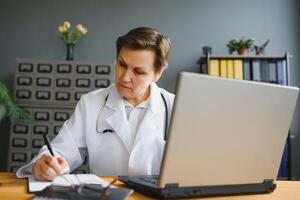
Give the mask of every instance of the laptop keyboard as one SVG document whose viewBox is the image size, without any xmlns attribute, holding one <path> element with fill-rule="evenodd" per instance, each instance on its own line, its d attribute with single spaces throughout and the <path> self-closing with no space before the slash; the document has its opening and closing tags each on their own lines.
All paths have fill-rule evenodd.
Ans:
<svg viewBox="0 0 300 200">
<path fill-rule="evenodd" d="M 157 184 L 158 177 L 156 176 L 154 177 L 141 177 L 140 179 L 147 182 L 154 184 Z"/>
</svg>

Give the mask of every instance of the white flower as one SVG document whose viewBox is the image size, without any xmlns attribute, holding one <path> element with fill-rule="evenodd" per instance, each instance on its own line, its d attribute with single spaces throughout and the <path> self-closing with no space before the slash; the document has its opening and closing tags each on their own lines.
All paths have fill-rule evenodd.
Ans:
<svg viewBox="0 0 300 200">
<path fill-rule="evenodd" d="M 77 24 L 75 28 L 79 31 L 80 31 L 83 26 L 81 24 Z"/>
<path fill-rule="evenodd" d="M 77 31 L 78 31 L 82 34 L 86 34 L 87 33 L 87 29 L 80 24 L 77 24 L 76 27 Z"/>
<path fill-rule="evenodd" d="M 64 21 L 63 26 L 67 29 L 69 29 L 71 26 L 70 22 L 66 21 Z"/>
<path fill-rule="evenodd" d="M 64 26 L 60 26 L 59 25 L 58 30 L 60 33 L 64 33 L 68 31 L 68 29 Z"/>
<path fill-rule="evenodd" d="M 67 32 L 68 30 L 68 28 L 64 26 L 63 29 L 64 27 L 64 32 Z"/>
<path fill-rule="evenodd" d="M 64 27 L 63 26 L 59 26 L 58 29 L 59 32 L 62 33 L 64 32 Z"/>
<path fill-rule="evenodd" d="M 87 33 L 87 29 L 83 27 L 82 26 L 81 32 L 82 34 L 86 34 Z"/>
</svg>

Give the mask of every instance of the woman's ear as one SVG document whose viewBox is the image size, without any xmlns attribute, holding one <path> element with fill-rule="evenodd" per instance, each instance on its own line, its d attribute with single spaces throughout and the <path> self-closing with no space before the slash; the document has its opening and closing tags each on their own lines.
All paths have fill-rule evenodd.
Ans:
<svg viewBox="0 0 300 200">
<path fill-rule="evenodd" d="M 155 72 L 155 74 L 152 81 L 155 82 L 157 82 L 159 80 L 163 73 L 165 69 L 166 68 L 163 68 Z"/>
</svg>

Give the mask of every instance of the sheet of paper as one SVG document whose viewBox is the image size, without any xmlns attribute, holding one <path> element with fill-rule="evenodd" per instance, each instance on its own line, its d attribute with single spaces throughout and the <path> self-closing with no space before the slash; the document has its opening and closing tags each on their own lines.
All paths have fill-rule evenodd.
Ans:
<svg viewBox="0 0 300 200">
<path fill-rule="evenodd" d="M 52 184 L 52 182 L 50 181 L 39 181 L 35 180 L 33 176 L 32 175 L 28 177 L 28 182 L 29 192 L 37 192 L 42 190 L 48 186 Z"/>
<path fill-rule="evenodd" d="M 29 176 L 28 178 L 29 188 L 29 192 L 35 192 L 43 190 L 46 187 L 52 184 L 52 185 L 61 186 L 67 186 L 83 184 L 98 184 L 103 186 L 101 187 L 105 187 L 109 185 L 110 184 L 106 181 L 93 174 L 66 174 L 61 176 L 57 176 L 52 182 L 50 181 L 39 181 L 35 180 L 33 176 Z M 112 188 L 116 188 L 116 186 L 111 186 Z"/>
<path fill-rule="evenodd" d="M 106 181 L 93 174 L 68 174 L 60 176 L 59 176 L 54 179 L 52 183 L 52 185 L 61 186 L 67 186 L 83 184 L 98 184 L 103 186 L 101 187 L 105 187 L 109 185 L 110 184 Z M 111 186 L 114 187 L 116 186 Z"/>
</svg>

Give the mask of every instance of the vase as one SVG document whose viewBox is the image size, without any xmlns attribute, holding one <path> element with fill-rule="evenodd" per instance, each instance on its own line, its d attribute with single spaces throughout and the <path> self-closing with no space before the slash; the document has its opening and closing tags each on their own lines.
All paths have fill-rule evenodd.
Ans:
<svg viewBox="0 0 300 200">
<path fill-rule="evenodd" d="M 75 44 L 73 43 L 66 43 L 67 49 L 67 51 L 66 60 L 70 61 L 74 60 L 74 50 Z"/>
</svg>

